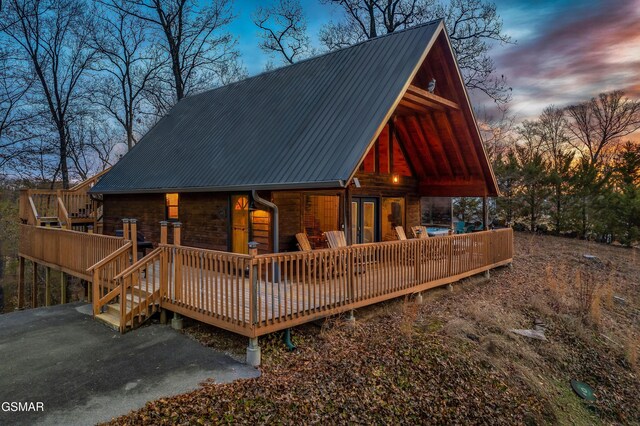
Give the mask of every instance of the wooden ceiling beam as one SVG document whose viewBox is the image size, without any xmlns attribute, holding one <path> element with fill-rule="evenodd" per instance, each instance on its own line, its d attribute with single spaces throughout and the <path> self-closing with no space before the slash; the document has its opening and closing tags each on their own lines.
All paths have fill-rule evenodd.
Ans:
<svg viewBox="0 0 640 426">
<path fill-rule="evenodd" d="M 413 103 L 432 109 L 443 110 L 450 109 L 459 110 L 460 108 L 458 104 L 452 101 L 411 84 L 407 90 L 403 98 Z"/>
<path fill-rule="evenodd" d="M 436 157 L 428 141 L 425 136 L 423 129 L 415 115 L 406 117 L 403 121 L 408 130 L 409 127 L 411 127 L 416 135 L 416 146 L 425 150 L 426 156 L 429 160 L 431 164 L 430 164 L 436 176 L 442 176 L 440 170 L 436 161 Z"/>
<path fill-rule="evenodd" d="M 449 175 L 452 179 L 456 177 L 449 158 L 438 133 L 434 123 L 430 115 L 423 115 L 421 120 L 416 117 L 414 117 L 418 127 L 422 133 L 424 140 L 437 152 Z M 423 128 L 423 123 L 427 128 Z"/>
<path fill-rule="evenodd" d="M 451 125 L 449 113 L 432 113 L 431 116 L 433 121 L 442 140 L 446 140 L 452 148 L 458 163 L 462 170 L 463 176 L 467 179 L 469 178 L 470 174 L 461 149 L 458 138 L 456 138 Z"/>
<path fill-rule="evenodd" d="M 472 197 L 480 197 L 488 195 L 486 185 L 483 181 L 469 181 L 465 182 L 453 181 L 440 181 L 434 182 L 428 181 L 424 181 L 419 183 L 419 193 L 423 196 L 437 196 Z"/>
<path fill-rule="evenodd" d="M 401 149 L 402 150 L 406 160 L 417 177 L 424 179 L 427 175 L 425 168 L 422 162 L 422 157 L 413 142 L 412 138 L 409 137 L 406 127 L 402 120 L 396 118 L 393 128 L 394 134 Z"/>
</svg>

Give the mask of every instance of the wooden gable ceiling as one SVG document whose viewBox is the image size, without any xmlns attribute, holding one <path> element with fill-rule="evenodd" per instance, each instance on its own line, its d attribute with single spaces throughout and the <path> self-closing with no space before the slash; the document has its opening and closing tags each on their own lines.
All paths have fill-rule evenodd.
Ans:
<svg viewBox="0 0 640 426">
<path fill-rule="evenodd" d="M 397 139 L 403 146 L 411 166 L 420 182 L 420 194 L 427 196 L 498 196 L 497 184 L 486 155 L 464 87 L 448 42 L 446 34 L 442 30 L 398 104 L 392 116 Z M 432 77 L 437 81 L 434 92 L 430 93 L 427 89 Z"/>
</svg>

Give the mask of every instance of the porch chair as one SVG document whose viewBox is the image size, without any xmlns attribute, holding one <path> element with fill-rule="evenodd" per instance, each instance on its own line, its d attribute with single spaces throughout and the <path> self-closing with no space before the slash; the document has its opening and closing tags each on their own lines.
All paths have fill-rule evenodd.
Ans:
<svg viewBox="0 0 640 426">
<path fill-rule="evenodd" d="M 464 221 L 457 221 L 455 224 L 455 234 L 461 234 L 465 233 L 465 227 L 466 225 Z"/>
<path fill-rule="evenodd" d="M 297 246 L 300 251 L 312 251 L 312 248 L 308 238 L 306 234 L 304 233 L 298 233 L 295 235 L 297 242 Z"/>
<path fill-rule="evenodd" d="M 395 229 L 396 235 L 397 233 L 398 240 L 407 240 L 407 238 L 403 227 L 401 226 L 396 226 Z"/>
<path fill-rule="evenodd" d="M 347 247 L 346 237 L 344 231 L 328 231 L 324 233 L 329 247 L 333 249 Z M 363 259 L 358 259 L 359 267 L 357 268 L 356 273 L 365 273 L 365 263 Z M 339 268 L 344 270 L 346 272 L 347 261 L 344 257 L 340 259 L 342 264 L 343 262 L 344 268 Z"/>
<path fill-rule="evenodd" d="M 329 248 L 337 248 L 346 247 L 347 245 L 345 234 L 343 231 L 328 231 L 324 233 L 324 234 L 328 244 Z"/>
<path fill-rule="evenodd" d="M 425 239 L 429 238 L 428 232 L 426 227 L 424 226 L 414 226 L 411 228 L 413 234 L 415 238 L 421 239 Z"/>
</svg>

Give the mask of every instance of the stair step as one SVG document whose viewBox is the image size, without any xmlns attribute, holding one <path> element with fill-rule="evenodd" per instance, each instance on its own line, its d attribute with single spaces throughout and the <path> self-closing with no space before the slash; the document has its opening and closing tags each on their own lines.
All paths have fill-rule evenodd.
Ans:
<svg viewBox="0 0 640 426">
<path fill-rule="evenodd" d="M 101 321 L 114 330 L 119 331 L 120 329 L 120 315 L 112 312 L 114 311 L 107 310 L 106 312 L 96 315 L 95 318 Z"/>
</svg>

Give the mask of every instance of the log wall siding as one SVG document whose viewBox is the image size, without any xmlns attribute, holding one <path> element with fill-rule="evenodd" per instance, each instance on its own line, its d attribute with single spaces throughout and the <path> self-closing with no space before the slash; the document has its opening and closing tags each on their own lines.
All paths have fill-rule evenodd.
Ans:
<svg viewBox="0 0 640 426">
<path fill-rule="evenodd" d="M 228 229 L 228 195 L 220 193 L 181 193 L 179 200 L 179 220 L 182 224 L 181 235 L 181 244 L 195 247 L 227 251 L 228 247 L 227 237 Z M 146 239 L 158 244 L 160 240 L 160 221 L 166 220 L 165 198 L 164 194 L 125 194 L 121 195 L 104 195 L 104 235 L 115 235 L 115 231 L 122 228 L 122 218 L 136 218 L 139 231 L 143 233 Z M 168 237 L 168 242 L 172 243 L 173 230 L 169 224 Z"/>
<path fill-rule="evenodd" d="M 302 197 L 300 192 L 296 191 L 276 191 L 272 193 L 272 201 L 278 206 L 279 212 L 279 247 L 281 252 L 293 251 L 297 251 L 295 234 L 301 232 L 303 227 L 302 220 Z"/>
<path fill-rule="evenodd" d="M 215 250 L 226 251 L 230 250 L 229 231 L 229 193 L 181 193 L 179 200 L 179 219 L 182 224 L 182 245 Z M 104 195 L 104 234 L 115 235 L 115 231 L 122 228 L 122 218 L 136 218 L 138 222 L 138 230 L 142 232 L 147 240 L 158 243 L 160 239 L 160 227 L 159 222 L 166 219 L 164 194 Z M 339 214 L 339 224 L 343 222 L 344 195 L 342 191 L 276 191 L 269 193 L 261 193 L 262 198 L 271 199 L 279 208 L 279 248 L 281 252 L 297 251 L 295 234 L 303 231 L 303 205 L 305 195 L 341 195 L 341 206 Z M 404 197 L 406 209 L 406 228 L 420 225 L 420 198 L 417 191 L 417 183 L 414 178 L 401 176 L 398 184 L 391 183 L 391 176 L 361 173 L 356 175 L 361 183 L 361 188 L 352 187 L 352 196 L 395 197 Z M 272 230 L 270 224 L 256 223 L 254 218 L 253 228 L 254 232 L 253 239 L 258 241 L 260 254 L 273 252 L 273 243 L 264 236 L 271 236 Z M 169 243 L 173 243 L 171 226 L 168 233 Z"/>
<path fill-rule="evenodd" d="M 418 183 L 415 178 L 404 176 L 399 177 L 400 181 L 396 184 L 391 183 L 391 175 L 387 174 L 375 174 L 358 172 L 355 176 L 360 180 L 361 188 L 352 187 L 351 190 L 352 197 L 364 196 L 381 197 L 405 197 L 405 226 L 408 230 L 413 226 L 417 226 L 421 224 L 421 217 L 420 196 L 418 192 Z"/>
<path fill-rule="evenodd" d="M 106 235 L 115 235 L 116 230 L 122 229 L 122 218 L 135 218 L 137 221 L 137 227 L 138 231 L 142 232 L 146 239 L 157 243 L 160 239 L 160 226 L 159 222 L 166 219 L 165 206 L 165 198 L 164 194 L 128 194 L 108 195 L 106 193 L 103 197 L 103 233 Z M 168 234 L 172 235 L 171 228 Z"/>
<path fill-rule="evenodd" d="M 224 251 L 230 249 L 227 236 L 229 229 L 229 195 L 224 193 L 181 193 L 179 200 L 179 219 L 182 224 L 182 232 L 181 237 L 183 245 L 194 247 Z"/>
</svg>

